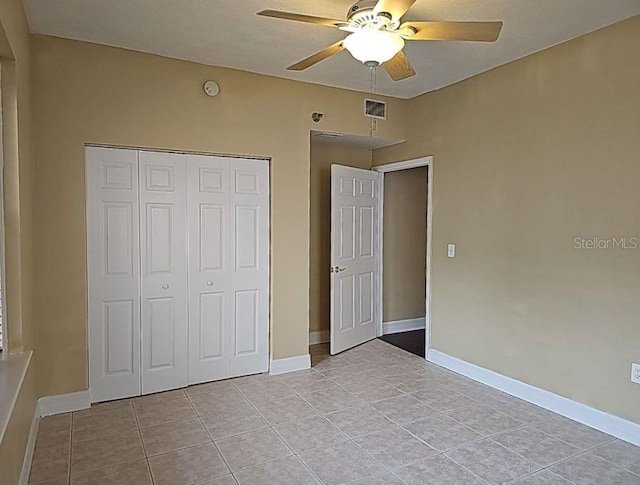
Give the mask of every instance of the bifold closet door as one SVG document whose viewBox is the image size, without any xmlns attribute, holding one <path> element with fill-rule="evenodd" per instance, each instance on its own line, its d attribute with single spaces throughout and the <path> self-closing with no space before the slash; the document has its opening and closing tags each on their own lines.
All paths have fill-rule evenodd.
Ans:
<svg viewBox="0 0 640 485">
<path fill-rule="evenodd" d="M 188 332 L 187 291 L 186 163 L 186 155 L 180 154 L 139 151 L 140 207 L 141 310 L 142 354 L 142 395 L 186 386 L 188 382 L 187 336 Z"/>
<path fill-rule="evenodd" d="M 133 150 L 86 147 L 87 212 L 88 317 L 89 321 L 89 376 L 92 402 L 140 395 L 141 390 L 140 371 L 140 287 L 139 254 L 138 159 L 138 152 Z"/>
<path fill-rule="evenodd" d="M 269 162 L 265 160 L 233 159 L 230 165 L 230 230 L 231 242 L 229 247 L 231 268 L 229 288 L 232 302 L 231 309 L 231 328 L 233 332 L 233 340 L 231 362 L 231 377 L 239 376 L 268 371 L 269 367 L 269 236 Z"/>
<path fill-rule="evenodd" d="M 187 155 L 188 172 L 189 266 L 189 380 L 190 384 L 267 371 L 269 362 L 268 335 L 269 325 L 269 163 L 264 160 L 249 160 L 226 157 Z"/>
<path fill-rule="evenodd" d="M 187 167 L 188 193 L 189 263 L 189 383 L 194 384 L 214 380 L 228 378 L 230 374 L 230 360 L 232 341 L 232 333 L 227 322 L 229 320 L 230 296 L 228 286 L 230 269 L 228 245 L 230 239 L 229 235 L 230 213 L 228 205 L 229 193 L 229 159 L 209 156 L 189 155 Z"/>
<path fill-rule="evenodd" d="M 87 188 L 87 248 L 89 295 L 89 350 L 91 399 L 96 402 L 179 388 L 187 385 L 268 371 L 269 362 L 269 161 L 107 148 L 86 147 Z"/>
</svg>

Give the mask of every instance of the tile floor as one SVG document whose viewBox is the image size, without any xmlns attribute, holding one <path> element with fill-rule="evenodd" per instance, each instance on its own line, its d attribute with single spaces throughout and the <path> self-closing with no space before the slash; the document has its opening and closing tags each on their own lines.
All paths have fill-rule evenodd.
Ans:
<svg viewBox="0 0 640 485">
<path fill-rule="evenodd" d="M 280 376 L 258 375 L 93 406 L 89 410 L 42 419 L 29 482 L 53 485 L 128 485 L 335 484 L 388 485 L 443 484 L 595 485 L 640 484 L 640 449 L 612 437 L 429 364 L 422 359 L 379 340 L 373 341 L 331 358 L 323 345 L 312 348 L 313 370 Z"/>
</svg>

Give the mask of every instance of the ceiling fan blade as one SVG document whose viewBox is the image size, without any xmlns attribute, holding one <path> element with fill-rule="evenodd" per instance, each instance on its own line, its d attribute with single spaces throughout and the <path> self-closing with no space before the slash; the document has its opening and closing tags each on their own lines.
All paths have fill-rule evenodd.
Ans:
<svg viewBox="0 0 640 485">
<path fill-rule="evenodd" d="M 374 14 L 378 14 L 382 12 L 386 12 L 392 15 L 393 19 L 398 20 L 406 13 L 417 0 L 379 0 L 374 9 Z"/>
<path fill-rule="evenodd" d="M 263 11 L 257 12 L 257 15 L 288 20 L 296 21 L 338 28 L 347 24 L 347 22 L 335 19 L 305 15 L 271 10 L 265 10 Z"/>
<path fill-rule="evenodd" d="M 383 66 L 393 80 L 398 81 L 406 79 L 415 76 L 416 73 L 403 51 L 400 51 L 390 60 L 384 63 Z"/>
<path fill-rule="evenodd" d="M 401 25 L 399 30 L 411 29 L 417 32 L 413 35 L 404 37 L 409 40 L 423 40 L 466 41 L 493 42 L 497 40 L 502 28 L 503 22 L 406 22 Z"/>
<path fill-rule="evenodd" d="M 344 50 L 343 42 L 342 40 L 305 59 L 297 63 L 287 67 L 287 70 L 300 71 L 304 70 L 322 61 L 335 54 L 339 53 Z"/>
</svg>

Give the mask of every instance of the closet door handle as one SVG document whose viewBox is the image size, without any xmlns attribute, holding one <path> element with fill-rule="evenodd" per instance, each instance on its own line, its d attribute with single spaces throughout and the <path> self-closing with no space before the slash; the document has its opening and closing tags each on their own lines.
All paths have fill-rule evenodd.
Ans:
<svg viewBox="0 0 640 485">
<path fill-rule="evenodd" d="M 165 284 L 162 285 L 162 289 L 169 289 L 169 285 L 165 283 Z"/>
<path fill-rule="evenodd" d="M 208 281 L 206 282 L 207 286 L 213 286 L 213 282 L 212 281 Z"/>
</svg>

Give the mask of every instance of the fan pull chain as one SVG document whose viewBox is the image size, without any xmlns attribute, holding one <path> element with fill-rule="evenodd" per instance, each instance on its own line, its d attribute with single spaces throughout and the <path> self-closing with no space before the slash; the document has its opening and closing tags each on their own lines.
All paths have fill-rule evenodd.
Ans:
<svg viewBox="0 0 640 485">
<path fill-rule="evenodd" d="M 370 90 L 372 95 L 375 95 L 377 90 L 377 67 L 370 67 Z M 375 118 L 371 117 L 369 121 L 369 137 L 373 137 L 375 132 L 377 129 L 377 121 Z"/>
<path fill-rule="evenodd" d="M 376 66 L 374 69 L 374 78 L 373 89 L 373 93 L 371 94 L 376 94 L 377 92 L 377 75 L 378 69 Z"/>
</svg>

